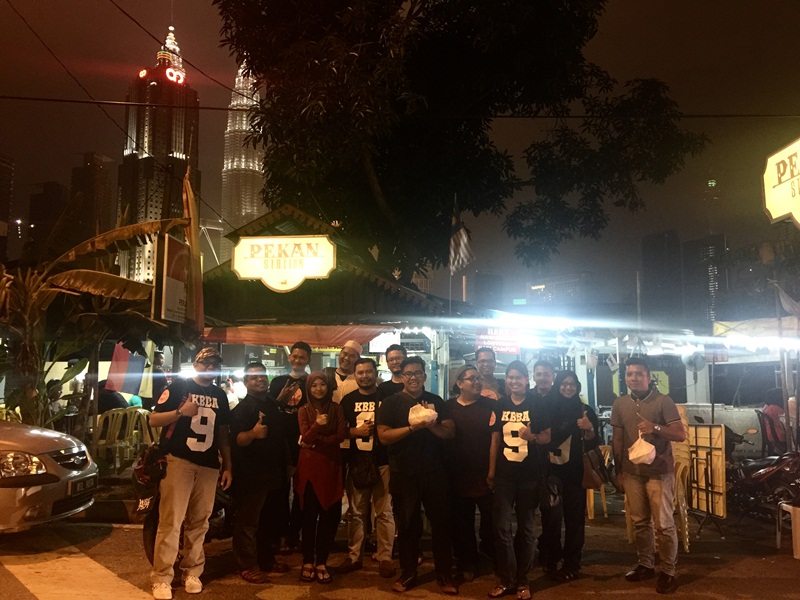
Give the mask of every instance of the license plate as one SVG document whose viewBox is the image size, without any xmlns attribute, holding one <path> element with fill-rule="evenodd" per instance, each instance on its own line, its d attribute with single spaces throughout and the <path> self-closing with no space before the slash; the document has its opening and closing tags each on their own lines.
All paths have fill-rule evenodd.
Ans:
<svg viewBox="0 0 800 600">
<path fill-rule="evenodd" d="M 73 496 L 81 494 L 96 488 L 98 480 L 97 476 L 91 476 L 91 477 L 75 480 L 71 480 L 68 484 L 68 495 Z"/>
</svg>

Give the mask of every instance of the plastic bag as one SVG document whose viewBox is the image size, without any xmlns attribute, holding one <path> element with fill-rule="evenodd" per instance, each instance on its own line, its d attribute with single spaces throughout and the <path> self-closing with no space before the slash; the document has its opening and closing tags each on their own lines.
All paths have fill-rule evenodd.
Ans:
<svg viewBox="0 0 800 600">
<path fill-rule="evenodd" d="M 628 457 L 631 463 L 649 465 L 655 460 L 656 454 L 655 446 L 643 439 L 640 431 L 638 439 L 628 448 Z"/>
<path fill-rule="evenodd" d="M 409 409 L 408 418 L 409 425 L 415 427 L 429 424 L 436 421 L 437 417 L 437 413 L 436 410 L 427 407 L 420 404 L 416 404 Z"/>
</svg>

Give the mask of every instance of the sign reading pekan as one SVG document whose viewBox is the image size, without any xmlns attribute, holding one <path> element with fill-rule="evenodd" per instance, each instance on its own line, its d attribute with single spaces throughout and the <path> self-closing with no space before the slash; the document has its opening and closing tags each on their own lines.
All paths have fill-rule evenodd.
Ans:
<svg viewBox="0 0 800 600">
<path fill-rule="evenodd" d="M 800 227 L 800 159 L 798 155 L 800 151 L 800 138 L 768 158 L 763 176 L 764 196 L 764 205 L 773 223 L 784 220 L 790 217 L 794 220 L 796 226 Z"/>
<path fill-rule="evenodd" d="M 282 293 L 291 291 L 297 288 L 307 279 L 325 279 L 336 266 L 336 248 L 327 236 L 322 235 L 300 236 L 241 237 L 233 251 L 232 269 L 240 279 L 259 279 L 271 290 Z"/>
</svg>

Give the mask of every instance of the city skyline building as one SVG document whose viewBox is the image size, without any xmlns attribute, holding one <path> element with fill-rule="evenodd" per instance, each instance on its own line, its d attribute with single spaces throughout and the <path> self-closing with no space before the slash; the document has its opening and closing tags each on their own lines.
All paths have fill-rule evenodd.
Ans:
<svg viewBox="0 0 800 600">
<path fill-rule="evenodd" d="M 23 262 L 34 264 L 43 260 L 48 257 L 55 257 L 64 247 L 64 241 L 51 235 L 60 219 L 64 217 L 69 200 L 69 191 L 67 187 L 55 181 L 48 181 L 41 184 L 41 190 L 29 196 L 27 227 L 23 227 L 23 252 L 21 258 Z"/>
<path fill-rule="evenodd" d="M 12 213 L 14 206 L 14 182 L 15 164 L 13 159 L 7 155 L 0 154 L 0 262 L 7 262 L 8 256 L 9 242 L 14 234 L 21 234 L 20 227 L 12 222 Z"/>
<path fill-rule="evenodd" d="M 669 230 L 643 236 L 641 240 L 641 270 L 639 290 L 639 303 L 643 322 L 669 323 L 681 319 L 683 312 L 683 304 L 682 287 L 675 282 L 680 276 L 682 264 L 682 253 L 680 240 L 677 230 Z"/>
<path fill-rule="evenodd" d="M 721 234 L 712 234 L 699 239 L 689 241 L 682 243 L 683 315 L 688 325 L 698 333 L 710 332 L 712 324 L 717 318 L 720 296 L 727 290 L 727 273 L 724 263 L 727 246 L 725 236 Z"/>
<path fill-rule="evenodd" d="M 76 221 L 73 235 L 75 243 L 89 239 L 114 227 L 116 216 L 115 212 L 113 171 L 114 161 L 107 156 L 94 152 L 88 152 L 83 155 L 81 166 L 72 169 L 70 189 L 70 199 L 71 205 L 77 208 Z"/>
<path fill-rule="evenodd" d="M 155 66 L 141 69 L 131 84 L 126 99 L 129 103 L 141 103 L 126 107 L 126 136 L 122 161 L 118 175 L 119 194 L 117 207 L 120 224 L 126 224 L 179 217 L 183 216 L 182 183 L 186 170 L 190 166 L 190 179 L 195 195 L 199 198 L 201 176 L 198 167 L 199 96 L 188 84 L 179 47 L 174 32 L 174 27 L 170 26 L 165 42 L 157 52 Z M 152 282 L 155 274 L 155 246 L 151 242 L 134 250 L 120 253 L 120 274 L 141 282 Z"/>
<path fill-rule="evenodd" d="M 263 164 L 263 152 L 246 141 L 250 131 L 248 109 L 258 104 L 259 98 L 256 79 L 244 74 L 245 66 L 241 65 L 238 70 L 230 102 L 224 139 L 224 154 L 222 174 L 221 206 L 223 235 L 229 233 L 265 213 L 267 209 L 263 203 L 261 194 L 264 182 L 262 170 Z M 233 245 L 223 236 L 220 245 L 219 261 L 224 263 L 231 258 Z"/>
</svg>

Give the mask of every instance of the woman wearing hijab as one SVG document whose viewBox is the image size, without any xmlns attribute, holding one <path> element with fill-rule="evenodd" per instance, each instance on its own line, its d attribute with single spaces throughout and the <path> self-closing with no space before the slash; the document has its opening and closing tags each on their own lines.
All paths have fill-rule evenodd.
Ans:
<svg viewBox="0 0 800 600">
<path fill-rule="evenodd" d="M 572 370 L 560 371 L 555 380 L 553 402 L 551 406 L 551 419 L 552 435 L 549 447 L 550 473 L 557 481 L 561 490 L 562 500 L 559 506 L 543 509 L 543 532 L 540 541 L 544 547 L 548 562 L 544 569 L 561 581 L 571 581 L 578 577 L 581 565 L 581 558 L 584 536 L 586 501 L 586 490 L 582 487 L 584 449 L 590 449 L 598 444 L 598 419 L 592 408 L 582 402 L 579 395 L 581 386 L 577 376 Z M 562 518 L 564 523 L 564 539 L 562 547 L 561 532 Z M 563 558 L 561 569 L 557 571 L 557 562 Z"/>
<path fill-rule="evenodd" d="M 298 420 L 301 437 L 300 449 L 295 477 L 295 493 L 299 499 L 303 513 L 302 540 L 303 565 L 301 571 L 301 580 L 330 583 L 332 579 L 326 564 L 341 516 L 343 489 L 343 482 L 340 443 L 346 438 L 347 432 L 346 422 L 339 405 L 332 402 L 332 390 L 323 372 L 314 372 L 308 376 L 306 384 L 308 403 L 298 410 Z"/>
</svg>

